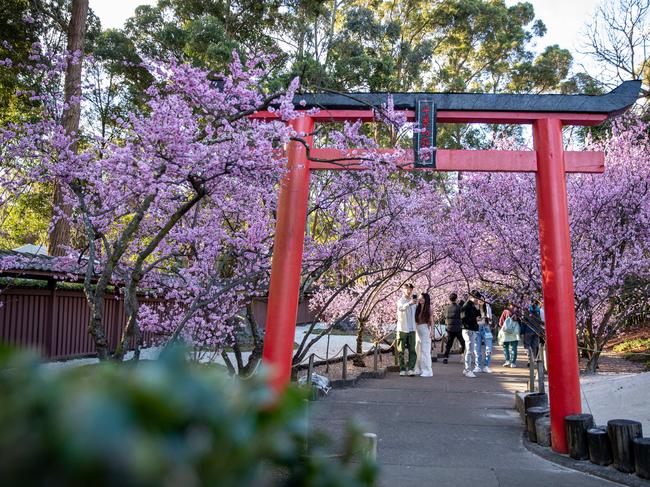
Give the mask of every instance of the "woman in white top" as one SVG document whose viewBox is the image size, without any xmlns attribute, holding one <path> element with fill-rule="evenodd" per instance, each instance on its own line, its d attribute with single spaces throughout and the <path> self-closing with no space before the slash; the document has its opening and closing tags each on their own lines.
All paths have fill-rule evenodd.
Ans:
<svg viewBox="0 0 650 487">
<path fill-rule="evenodd" d="M 431 338 L 430 328 L 432 321 L 432 315 L 430 307 L 430 296 L 426 293 L 422 293 L 419 297 L 415 313 L 416 327 L 416 348 L 417 360 L 415 370 L 415 374 L 424 377 L 432 377 Z"/>
</svg>

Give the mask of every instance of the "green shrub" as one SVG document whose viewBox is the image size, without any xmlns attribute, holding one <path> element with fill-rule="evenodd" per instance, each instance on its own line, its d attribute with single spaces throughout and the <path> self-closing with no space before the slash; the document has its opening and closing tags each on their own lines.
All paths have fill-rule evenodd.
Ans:
<svg viewBox="0 0 650 487">
<path fill-rule="evenodd" d="M 628 340 L 613 347 L 613 350 L 618 353 L 624 353 L 624 358 L 631 361 L 643 363 L 647 371 L 650 370 L 650 338 L 639 338 L 637 339 Z"/>
<path fill-rule="evenodd" d="M 333 455 L 329 442 L 317 442 L 309 455 L 304 454 L 308 437 L 303 392 L 290 388 L 275 407 L 269 407 L 270 392 L 259 380 L 243 381 L 231 378 L 211 367 L 186 363 L 183 353 L 179 352 L 160 360 L 129 364 L 102 364 L 61 371 L 48 370 L 30 356 L 4 353 L 0 362 L 0 485 L 46 486 L 220 486 L 290 485 L 295 486 L 354 486 L 371 485 L 375 467 L 356 455 L 360 446 L 358 434 L 351 434 L 341 455 Z M 316 441 L 309 437 L 310 446 Z"/>
</svg>

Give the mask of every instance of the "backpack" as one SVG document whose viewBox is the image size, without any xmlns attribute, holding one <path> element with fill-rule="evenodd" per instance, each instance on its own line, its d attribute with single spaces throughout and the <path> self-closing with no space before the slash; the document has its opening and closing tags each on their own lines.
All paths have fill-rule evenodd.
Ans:
<svg viewBox="0 0 650 487">
<path fill-rule="evenodd" d="M 505 321 L 503 327 L 504 331 L 507 333 L 514 333 L 516 326 L 515 321 L 509 316 L 508 316 Z"/>
</svg>

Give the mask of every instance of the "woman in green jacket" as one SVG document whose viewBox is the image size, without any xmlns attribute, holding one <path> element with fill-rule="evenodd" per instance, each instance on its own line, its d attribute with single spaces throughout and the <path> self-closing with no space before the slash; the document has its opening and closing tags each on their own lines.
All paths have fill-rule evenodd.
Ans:
<svg viewBox="0 0 650 487">
<path fill-rule="evenodd" d="M 500 329 L 498 335 L 498 342 L 503 348 L 506 361 L 505 360 L 504 366 L 516 367 L 517 355 L 517 348 L 520 337 L 520 325 L 521 315 L 520 311 L 513 303 L 509 303 L 507 308 L 503 312 L 499 321 Z"/>
</svg>

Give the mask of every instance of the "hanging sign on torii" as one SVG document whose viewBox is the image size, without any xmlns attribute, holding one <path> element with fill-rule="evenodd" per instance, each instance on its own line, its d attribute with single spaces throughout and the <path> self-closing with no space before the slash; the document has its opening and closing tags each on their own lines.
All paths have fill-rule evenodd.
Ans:
<svg viewBox="0 0 650 487">
<path fill-rule="evenodd" d="M 435 102 L 429 98 L 416 98 L 415 112 L 416 126 L 415 126 L 413 146 L 414 152 L 414 168 L 428 168 L 435 169 L 436 165 L 436 111 Z"/>
</svg>

